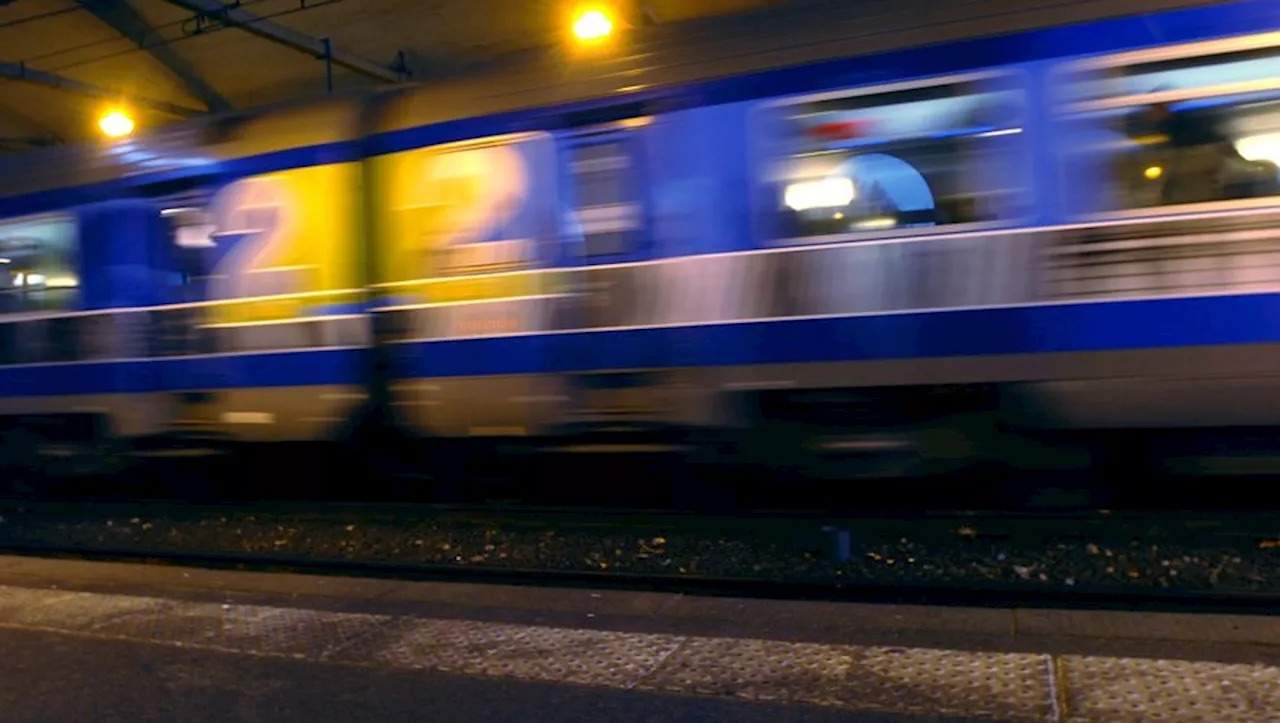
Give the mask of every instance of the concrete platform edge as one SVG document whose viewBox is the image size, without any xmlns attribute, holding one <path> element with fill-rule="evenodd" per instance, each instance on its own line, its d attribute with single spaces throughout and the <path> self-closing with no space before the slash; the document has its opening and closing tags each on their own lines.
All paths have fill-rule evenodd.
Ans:
<svg viewBox="0 0 1280 723">
<path fill-rule="evenodd" d="M 839 636 L 859 632 L 906 632 L 951 633 L 1009 638 L 1050 636 L 1092 639 L 1280 646 L 1280 619 L 1267 616 L 1032 609 L 945 608 L 920 606 L 692 597 L 672 593 L 589 590 L 445 582 L 423 582 L 199 569 L 155 565 L 0 556 L 0 585 L 110 590 L 137 594 L 194 593 L 275 597 L 277 605 L 304 608 L 329 602 L 354 602 L 376 607 L 389 606 L 440 605 L 477 610 L 497 610 L 546 613 L 585 618 L 622 617 L 660 622 L 709 624 L 727 629 L 823 628 Z"/>
</svg>

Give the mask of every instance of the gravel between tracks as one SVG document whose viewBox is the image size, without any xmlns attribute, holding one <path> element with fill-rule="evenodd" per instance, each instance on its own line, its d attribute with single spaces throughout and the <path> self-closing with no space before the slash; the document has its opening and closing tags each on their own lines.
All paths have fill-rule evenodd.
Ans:
<svg viewBox="0 0 1280 723">
<path fill-rule="evenodd" d="M 836 563 L 822 547 L 831 539 L 818 533 L 817 523 L 774 520 L 593 523 L 493 519 L 443 514 L 430 519 L 352 514 L 325 517 L 241 511 L 190 515 L 157 514 L 110 518 L 9 507 L 0 512 L 0 545 L 42 545 L 163 554 L 167 552 L 307 556 L 315 559 L 504 568 L 713 576 L 807 583 L 847 582 L 960 585 L 995 582 L 1041 588 L 1127 586 L 1135 588 L 1259 593 L 1280 590 L 1280 517 L 1271 536 L 1263 532 L 1270 523 L 1254 524 L 1255 533 L 1234 536 L 1173 534 L 1152 525 L 1121 521 L 1084 532 L 1046 524 L 1040 533 L 988 534 L 999 522 L 939 520 L 874 520 L 852 525 L 848 561 Z"/>
</svg>

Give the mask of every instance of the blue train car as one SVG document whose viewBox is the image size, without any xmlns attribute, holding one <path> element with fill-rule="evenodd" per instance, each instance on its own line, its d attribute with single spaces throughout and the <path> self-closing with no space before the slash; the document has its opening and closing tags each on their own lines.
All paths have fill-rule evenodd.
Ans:
<svg viewBox="0 0 1280 723">
<path fill-rule="evenodd" d="M 674 71 L 647 89 L 553 87 L 534 99 L 487 96 L 466 85 L 343 98 L 197 125 L 111 151 L 139 156 L 104 170 L 105 153 L 48 163 L 66 174 L 0 199 L 0 256 L 7 272 L 0 405 L 11 460 L 76 440 L 137 448 L 181 435 L 211 447 L 237 442 L 332 442 L 376 418 L 419 440 L 400 452 L 450 462 L 502 448 L 547 452 L 689 448 L 693 458 L 836 476 L 928 475 L 983 466 L 1076 469 L 1145 449 L 1175 472 L 1207 468 L 1186 441 L 1187 430 L 1275 428 L 1272 317 L 1280 307 L 1274 232 L 1280 202 L 1280 10 L 1262 0 L 1248 0 L 912 47 L 706 80 Z"/>
</svg>

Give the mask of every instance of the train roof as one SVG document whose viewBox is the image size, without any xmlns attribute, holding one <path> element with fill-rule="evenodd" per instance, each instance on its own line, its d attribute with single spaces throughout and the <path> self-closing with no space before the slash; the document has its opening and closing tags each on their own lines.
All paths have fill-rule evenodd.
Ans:
<svg viewBox="0 0 1280 723">
<path fill-rule="evenodd" d="M 638 113 L 760 99 L 1038 61 L 1100 54 L 1256 32 L 1280 26 L 1280 9 L 1270 0 L 1204 3 L 1187 0 L 1132 0 L 1118 8 L 1114 2 L 1088 0 L 1028 6 L 1023 0 L 981 0 L 962 5 L 900 0 L 892 13 L 822 22 L 823 11 L 839 4 L 824 0 L 810 4 L 807 13 L 767 11 L 733 23 L 721 22 L 711 36 L 675 36 L 622 57 L 588 63 L 546 53 L 508 58 L 462 76 L 395 88 L 375 94 L 359 91 L 180 123 L 127 141 L 53 148 L 0 159 L 0 217 L 72 206 L 144 184 L 166 183 L 204 176 L 231 177 L 358 158 L 438 143 L 556 125 L 577 116 L 612 107 Z"/>
</svg>

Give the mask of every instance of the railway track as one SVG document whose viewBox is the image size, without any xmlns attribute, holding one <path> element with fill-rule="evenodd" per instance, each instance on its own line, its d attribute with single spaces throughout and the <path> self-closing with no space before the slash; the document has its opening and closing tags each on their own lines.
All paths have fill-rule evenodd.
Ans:
<svg viewBox="0 0 1280 723">
<path fill-rule="evenodd" d="M 671 591 L 687 594 L 974 605 L 1199 609 L 1280 612 L 1280 569 L 1280 515 L 1258 511 L 1150 513 L 1098 511 L 1027 512 L 943 510 L 842 514 L 821 510 L 756 510 L 729 517 L 655 510 L 495 504 L 478 505 L 296 504 L 186 505 L 170 503 L 19 502 L 0 500 L 0 553 L 301 573 Z M 919 574 L 920 565 L 948 565 L 946 575 Z M 1132 585 L 1123 576 L 1134 565 L 1142 572 Z M 1171 564 L 1182 572 L 1161 580 Z M 670 567 L 652 565 L 660 555 Z M 917 563 L 911 574 L 902 563 Z"/>
<path fill-rule="evenodd" d="M 849 527 L 895 523 L 948 525 L 972 529 L 976 535 L 990 534 L 992 530 L 1021 525 L 1044 525 L 1045 534 L 1068 534 L 1073 526 L 1110 527 L 1137 526 L 1241 536 L 1280 535 L 1280 511 L 1260 510 L 1221 511 L 1047 510 L 1026 511 L 941 509 L 897 509 L 863 510 L 760 508 L 715 514 L 659 508 L 549 505 L 495 502 L 483 503 L 416 503 L 279 501 L 212 504 L 188 504 L 168 500 L 104 501 L 83 500 L 45 501 L 0 498 L 0 511 L 19 511 L 23 514 L 81 516 L 89 518 L 147 516 L 202 519 L 213 515 L 276 515 L 299 519 L 328 519 L 343 518 L 415 520 L 441 518 L 538 524 L 571 524 L 575 526 L 749 525 L 762 522 Z"/>
</svg>

